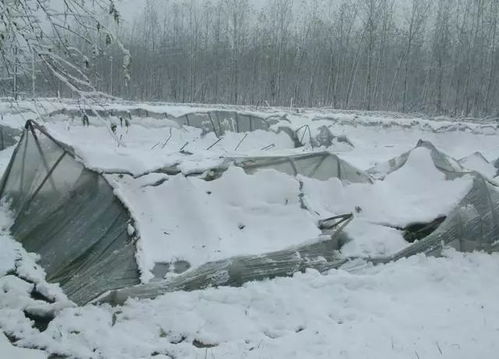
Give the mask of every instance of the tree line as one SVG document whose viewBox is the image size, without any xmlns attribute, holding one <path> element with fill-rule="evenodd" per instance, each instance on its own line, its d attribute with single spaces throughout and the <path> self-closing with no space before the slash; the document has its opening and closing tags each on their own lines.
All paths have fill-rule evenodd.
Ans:
<svg viewBox="0 0 499 359">
<path fill-rule="evenodd" d="M 131 55 L 130 80 L 122 72 L 121 49 L 116 46 L 98 46 L 104 50 L 94 53 L 85 70 L 98 89 L 116 96 L 138 100 L 158 100 L 174 102 L 219 103 L 286 106 L 324 106 L 347 109 L 384 110 L 465 116 L 498 116 L 499 103 L 498 0 L 269 0 L 257 5 L 248 0 L 194 0 L 154 1 L 150 0 L 134 20 L 118 27 L 119 37 Z M 53 93 L 53 86 L 39 85 L 40 91 Z M 92 52 L 92 45 L 80 43 L 76 44 Z M 96 42 L 103 43 L 109 40 L 102 36 Z M 78 39 L 68 35 L 69 40 L 78 43 Z"/>
</svg>

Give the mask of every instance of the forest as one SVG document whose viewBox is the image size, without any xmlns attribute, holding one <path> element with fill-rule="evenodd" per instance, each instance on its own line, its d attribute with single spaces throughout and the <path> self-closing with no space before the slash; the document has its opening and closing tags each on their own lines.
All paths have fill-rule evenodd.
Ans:
<svg viewBox="0 0 499 359">
<path fill-rule="evenodd" d="M 120 41 L 119 45 L 104 32 L 95 33 L 90 41 L 77 36 L 79 24 L 73 24 L 73 31 L 64 33 L 65 42 L 75 47 L 86 49 L 84 71 L 97 90 L 122 98 L 145 101 L 163 101 L 181 103 L 217 103 L 265 106 L 314 107 L 412 112 L 462 117 L 497 116 L 499 103 L 498 0 L 271 0 L 260 2 L 245 0 L 177 0 L 173 1 L 146 1 L 125 21 L 110 24 Z M 44 65 L 35 64 L 19 74 L 15 92 L 48 96 L 70 96 L 73 92 L 41 69 Z M 11 80 L 0 84 L 4 95 L 12 91 Z M 42 74 L 35 85 L 31 67 L 39 67 Z"/>
</svg>

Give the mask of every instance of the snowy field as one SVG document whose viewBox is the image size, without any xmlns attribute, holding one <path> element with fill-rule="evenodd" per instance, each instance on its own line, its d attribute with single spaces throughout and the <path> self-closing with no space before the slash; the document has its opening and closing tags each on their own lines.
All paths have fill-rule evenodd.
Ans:
<svg viewBox="0 0 499 359">
<path fill-rule="evenodd" d="M 105 304 L 73 305 L 56 283 L 48 284 L 35 254 L 27 253 L 9 232 L 13 214 L 4 206 L 0 214 L 0 358 L 354 358 L 496 358 L 499 351 L 499 255 L 480 252 L 462 253 L 447 247 L 440 258 L 417 255 L 386 264 L 372 265 L 366 259 L 392 255 L 409 246 L 400 229 L 414 222 L 427 222 L 450 213 L 472 187 L 475 170 L 492 184 L 497 183 L 495 162 L 499 157 L 499 129 L 496 123 L 380 113 L 307 109 L 262 108 L 119 102 L 95 105 L 96 110 L 114 112 L 109 116 L 90 116 L 90 126 L 82 126 L 80 104 L 67 100 L 44 99 L 36 103 L 22 102 L 14 108 L 6 101 L 0 102 L 1 124 L 21 129 L 26 120 L 34 119 L 57 140 L 70 146 L 84 165 L 103 174 L 135 221 L 133 230 L 139 233 L 136 257 L 142 283 L 175 277 L 176 273 L 154 274 L 154 266 L 159 263 L 188 262 L 190 270 L 208 262 L 244 255 L 258 255 L 307 243 L 322 236 L 318 223 L 324 218 L 354 212 L 354 218 L 344 231 L 352 239 L 341 247 L 340 254 L 353 259 L 342 267 L 323 273 L 311 270 L 285 278 L 246 283 L 240 288 L 222 287 L 186 292 L 171 292 L 152 299 L 129 299 L 122 307 Z M 316 179 L 302 174 L 294 176 L 270 168 L 250 174 L 231 160 L 315 153 L 327 150 L 371 177 L 370 181 L 356 183 L 340 178 Z M 222 109 L 272 120 L 270 129 L 216 134 L 197 127 L 179 125 L 173 120 L 190 114 Z M 417 145 L 419 140 L 432 142 L 451 169 L 464 175 L 450 179 L 438 166 L 431 148 Z M 0 152 L 1 172 L 5 170 L 13 151 L 13 146 Z M 224 168 L 216 179 L 206 180 L 212 168 Z M 329 133 L 328 146 L 320 142 Z M 112 135 L 105 123 L 115 125 Z"/>
</svg>

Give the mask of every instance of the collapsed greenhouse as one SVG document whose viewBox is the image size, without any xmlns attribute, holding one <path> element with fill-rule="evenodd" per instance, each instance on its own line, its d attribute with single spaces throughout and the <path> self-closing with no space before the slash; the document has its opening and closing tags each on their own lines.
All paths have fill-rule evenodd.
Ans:
<svg viewBox="0 0 499 359">
<path fill-rule="evenodd" d="M 47 273 L 47 281 L 58 282 L 69 297 L 77 303 L 85 303 L 106 290 L 114 289 L 139 283 L 138 270 L 134 258 L 135 247 L 132 238 L 126 230 L 131 220 L 127 211 L 114 195 L 113 190 L 101 175 L 86 168 L 75 160 L 72 150 L 54 139 L 34 122 L 28 121 L 1 183 L 1 198 L 6 200 L 15 216 L 15 220 L 11 230 L 16 239 L 29 251 L 40 255 L 40 263 Z"/>
<path fill-rule="evenodd" d="M 72 118 L 81 117 L 84 115 L 92 117 L 100 117 L 105 118 L 114 117 L 123 121 L 128 121 L 133 118 L 151 118 L 161 120 L 169 120 L 175 123 L 179 126 L 189 126 L 202 129 L 207 132 L 214 132 L 217 136 L 221 136 L 226 132 L 245 132 L 257 130 L 268 130 L 272 124 L 278 122 L 274 117 L 264 118 L 251 114 L 225 110 L 213 110 L 190 112 L 177 116 L 164 112 L 158 112 L 148 111 L 141 108 L 137 108 L 122 110 L 102 110 L 91 108 L 76 109 L 70 110 L 64 108 L 50 113 L 47 117 L 52 117 L 60 115 L 67 116 Z"/>
<path fill-rule="evenodd" d="M 97 118 L 109 120 L 115 125 L 125 124 L 130 125 L 130 121 L 140 121 L 146 119 L 151 119 L 170 122 L 173 126 L 180 127 L 187 126 L 200 129 L 205 133 L 212 132 L 219 138 L 228 132 L 239 133 L 246 133 L 257 130 L 278 132 L 284 132 L 291 138 L 297 148 L 309 143 L 313 147 L 330 146 L 334 143 L 341 143 L 347 146 L 353 146 L 346 136 L 334 136 L 327 126 L 322 126 L 314 137 L 308 124 L 295 129 L 289 126 L 290 122 L 285 115 L 274 114 L 266 115 L 231 110 L 213 109 L 207 109 L 203 111 L 190 111 L 176 115 L 171 113 L 158 111 L 149 111 L 143 108 L 129 108 L 118 110 L 110 110 L 90 108 L 63 108 L 46 114 L 46 118 L 69 118 L 73 121 L 81 120 L 83 116 L 92 118 L 91 122 L 97 122 Z"/>
<path fill-rule="evenodd" d="M 415 148 L 426 148 L 430 151 L 434 166 L 446 176 L 447 180 L 467 176 L 472 177 L 472 184 L 468 191 L 452 210 L 433 227 L 429 234 L 424 231 L 429 229 L 421 225 L 423 236 L 418 237 L 423 240 L 417 242 L 396 254 L 384 260 L 394 260 L 419 253 L 432 254 L 439 254 L 444 246 L 450 246 L 458 250 L 467 252 L 477 250 L 492 252 L 499 250 L 499 188 L 497 184 L 477 172 L 470 172 L 461 167 L 457 161 L 439 151 L 433 144 L 420 140 Z M 410 155 L 409 151 L 389 162 L 391 166 L 388 173 L 400 168 Z"/>
<path fill-rule="evenodd" d="M 430 143 L 421 141 L 415 149 L 379 168 L 364 172 L 329 152 L 264 156 L 227 156 L 209 170 L 187 179 L 180 171 L 157 169 L 141 177 L 90 169 L 71 145 L 61 141 L 48 130 L 32 121 L 28 121 L 2 180 L 0 196 L 10 206 L 15 218 L 11 233 L 29 251 L 40 255 L 39 263 L 45 269 L 48 281 L 57 282 L 72 301 L 81 305 L 96 300 L 120 304 L 130 297 L 153 297 L 169 291 L 199 289 L 220 285 L 239 286 L 249 281 L 285 276 L 310 268 L 323 272 L 359 258 L 376 263 L 383 263 L 418 253 L 437 254 L 447 245 L 463 251 L 477 250 L 494 251 L 499 249 L 499 192 L 495 183 L 479 174 L 463 170 L 456 161 L 440 152 Z M 381 185 L 388 180 L 404 180 L 395 178 L 415 160 L 427 162 L 445 176 L 441 180 L 443 187 L 456 178 L 456 186 L 445 206 L 422 216 L 404 218 L 396 211 L 372 215 L 369 211 L 370 202 L 362 202 L 363 194 L 375 193 L 374 199 L 390 201 Z M 395 250 L 373 256 L 342 251 L 361 234 L 366 237 L 388 231 L 398 240 Z M 334 197 L 328 197 L 316 189 L 322 186 L 334 188 Z M 176 221 L 183 214 L 189 214 L 188 222 Z M 238 195 L 222 193 L 228 187 Z M 199 233 L 192 229 L 192 222 L 201 228 Z M 385 180 L 374 182 L 369 174 Z M 407 185 L 401 193 L 414 191 Z M 227 228 L 221 225 L 220 217 L 227 223 Z M 264 183 L 268 184 L 268 192 L 261 188 Z M 339 201 L 340 207 L 328 207 Z M 253 194 L 259 202 L 253 202 Z"/>
</svg>

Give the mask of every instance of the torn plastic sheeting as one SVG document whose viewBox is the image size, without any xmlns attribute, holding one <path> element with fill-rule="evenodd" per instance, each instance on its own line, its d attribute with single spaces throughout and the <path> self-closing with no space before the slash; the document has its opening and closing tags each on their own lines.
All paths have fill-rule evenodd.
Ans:
<svg viewBox="0 0 499 359">
<path fill-rule="evenodd" d="M 128 297 L 149 298 L 168 292 L 178 290 L 191 290 L 223 285 L 239 286 L 248 281 L 289 275 L 305 268 L 314 268 L 321 271 L 339 267 L 356 258 L 345 258 L 335 250 L 341 248 L 341 243 L 336 236 L 337 241 L 311 244 L 297 248 L 255 256 L 236 257 L 225 260 L 209 263 L 169 280 L 113 291 L 99 300 L 121 305 Z M 497 187 L 478 174 L 474 174 L 474 181 L 472 187 L 456 206 L 446 216 L 439 219 L 428 235 L 392 256 L 376 258 L 364 258 L 364 260 L 374 263 L 385 263 L 421 253 L 429 255 L 439 255 L 443 246 L 451 246 L 461 251 L 483 250 L 493 251 L 498 249 L 499 233 L 499 194 Z M 285 158 L 270 158 L 260 159 L 261 163 L 252 159 L 246 168 L 258 169 L 280 165 L 279 170 L 297 174 L 296 165 Z M 461 177 L 466 172 L 458 172 L 456 167 L 450 166 L 454 163 L 450 157 L 439 152 L 432 159 L 439 170 L 451 177 Z"/>
<path fill-rule="evenodd" d="M 126 231 L 131 218 L 128 212 L 114 195 L 112 188 L 100 174 L 89 170 L 75 160 L 72 153 L 58 144 L 35 123 L 28 121 L 21 140 L 16 149 L 2 180 L 1 198 L 7 202 L 16 218 L 10 232 L 29 251 L 40 255 L 40 263 L 46 272 L 48 281 L 59 283 L 67 296 L 77 304 L 84 304 L 106 291 L 139 283 L 139 275 L 135 257 L 135 244 Z"/>
<path fill-rule="evenodd" d="M 206 179 L 214 179 L 219 177 L 227 168 L 233 164 L 244 169 L 247 174 L 253 174 L 259 170 L 268 169 L 272 169 L 292 176 L 296 176 L 300 175 L 321 180 L 326 180 L 332 178 L 337 178 L 343 181 L 353 183 L 374 183 L 369 175 L 363 171 L 351 165 L 334 154 L 326 152 L 311 153 L 294 155 L 280 156 L 227 157 L 216 167 L 206 170 L 191 172 L 185 175 L 204 175 Z M 177 162 L 177 164 L 154 171 L 154 172 L 175 175 L 182 172 Z M 148 172 L 135 177 L 136 178 L 152 173 Z M 106 174 L 114 174 L 114 172 L 106 172 Z"/>
<path fill-rule="evenodd" d="M 203 289 L 208 287 L 225 286 L 239 287 L 248 282 L 287 276 L 291 276 L 295 273 L 309 269 L 315 269 L 322 272 L 339 267 L 350 260 L 341 256 L 338 251 L 342 239 L 343 229 L 353 218 L 350 213 L 332 218 L 326 220 L 328 228 L 333 232 L 324 239 L 320 239 L 304 245 L 265 254 L 235 257 L 208 263 L 168 280 L 152 282 L 132 287 L 114 290 L 97 299 L 98 303 L 109 303 L 113 305 L 121 305 L 129 298 L 154 298 L 164 293 L 182 290 L 187 291 Z"/>
<path fill-rule="evenodd" d="M 497 250 L 495 243 L 499 240 L 499 192 L 497 187 L 493 185 L 480 175 L 476 174 L 474 179 L 472 188 L 438 228 L 428 236 L 389 258 L 389 260 L 396 260 L 403 257 L 407 257 L 418 253 L 433 254 L 439 254 L 444 245 L 450 246 L 460 251 L 468 251 L 481 250 L 489 252 Z"/>
<path fill-rule="evenodd" d="M 166 113 L 161 113 L 151 112 L 143 109 L 121 110 L 109 110 L 87 109 L 75 110 L 62 109 L 50 113 L 49 116 L 59 115 L 80 116 L 84 114 L 88 116 L 94 116 L 96 112 L 101 117 L 106 118 L 110 116 L 116 116 L 131 120 L 132 116 L 171 120 L 181 126 L 189 126 L 201 129 L 206 132 L 214 132 L 218 138 L 226 132 L 250 132 L 256 130 L 270 130 L 270 122 L 275 122 L 275 119 L 269 122 L 265 119 L 252 114 L 240 113 L 236 111 L 219 110 L 213 111 L 191 112 L 177 117 Z"/>
<path fill-rule="evenodd" d="M 429 149 L 434 163 L 435 167 L 445 174 L 447 179 L 452 179 L 460 176 L 465 171 L 458 162 L 445 154 L 439 151 L 431 142 L 427 141 L 419 140 L 415 148 L 423 147 Z M 375 178 L 382 179 L 389 174 L 401 168 L 407 161 L 412 150 L 410 150 L 397 157 L 390 160 L 388 162 L 379 164 L 367 170 L 367 173 Z"/>
<path fill-rule="evenodd" d="M 227 132 L 235 132 L 239 133 L 244 132 L 249 132 L 257 130 L 269 130 L 269 124 L 263 119 L 253 115 L 250 115 L 233 111 L 209 111 L 205 112 L 199 112 L 186 114 L 180 117 L 168 117 L 181 125 L 185 125 L 203 129 L 206 132 L 214 132 L 218 138 Z"/>
<path fill-rule="evenodd" d="M 447 214 L 445 219 L 432 233 L 392 256 L 386 258 L 376 259 L 376 262 L 388 262 L 420 253 L 424 253 L 428 255 L 439 255 L 444 246 L 450 246 L 460 251 L 468 251 L 481 250 L 489 252 L 498 250 L 497 242 L 499 238 L 499 187 L 477 172 L 471 172 L 463 169 L 457 161 L 436 149 L 432 143 L 420 140 L 416 146 L 430 149 L 434 166 L 445 175 L 447 179 L 452 179 L 466 175 L 473 175 L 473 183 L 471 188 L 454 209 Z M 377 166 L 367 172 L 386 175 L 404 166 L 411 152 L 411 150 L 388 162 L 388 167 Z"/>
<path fill-rule="evenodd" d="M 489 163 L 489 162 L 484 156 L 481 152 L 477 151 L 470 155 L 462 158 L 458 160 L 458 163 L 461 164 L 465 163 L 468 159 L 473 158 L 477 158 L 483 162 L 485 163 Z"/>
<path fill-rule="evenodd" d="M 301 147 L 308 144 L 313 148 L 330 147 L 336 144 L 343 144 L 343 146 L 349 149 L 353 149 L 354 147 L 353 143 L 344 135 L 337 136 L 333 134 L 328 126 L 324 125 L 317 128 L 312 131 L 311 127 L 307 124 L 306 124 L 293 131 L 288 126 L 281 126 L 280 129 L 288 134 L 292 138 L 295 143 L 295 147 Z"/>
<path fill-rule="evenodd" d="M 300 175 L 321 180 L 326 180 L 332 178 L 337 178 L 343 181 L 354 183 L 372 183 L 371 178 L 367 174 L 351 165 L 334 154 L 327 152 L 317 152 L 319 153 L 292 155 L 293 156 L 273 156 L 265 157 L 237 158 L 233 159 L 234 163 L 238 166 L 242 167 L 247 173 L 251 174 L 259 170 L 269 168 L 294 176 Z"/>
<path fill-rule="evenodd" d="M 166 281 L 146 284 L 114 291 L 100 298 L 98 302 L 108 302 L 114 305 L 122 304 L 127 298 L 152 298 L 170 291 L 202 289 L 211 286 L 239 286 L 248 281 L 291 275 L 306 268 L 312 268 L 321 271 L 338 268 L 352 260 L 361 258 L 345 258 L 337 251 L 341 246 L 343 232 L 339 233 L 332 239 L 286 250 L 255 256 L 238 257 L 206 264 L 196 269 Z M 472 188 L 436 229 L 427 236 L 392 256 L 376 258 L 362 258 L 374 264 L 386 263 L 421 253 L 429 255 L 439 255 L 444 246 L 451 246 L 460 251 L 484 250 L 489 252 L 499 250 L 499 193 L 496 187 L 480 175 L 476 173 Z"/>
</svg>

